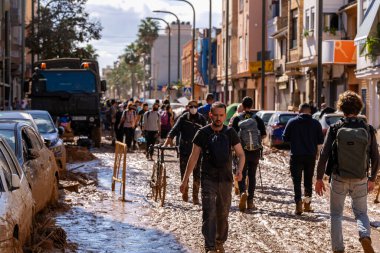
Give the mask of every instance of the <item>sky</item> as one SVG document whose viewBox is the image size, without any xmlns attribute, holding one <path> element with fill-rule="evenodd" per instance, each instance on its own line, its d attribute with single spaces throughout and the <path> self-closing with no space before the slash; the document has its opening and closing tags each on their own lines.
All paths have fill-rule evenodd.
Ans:
<svg viewBox="0 0 380 253">
<path fill-rule="evenodd" d="M 99 62 L 101 69 L 109 65 L 112 67 L 118 56 L 122 54 L 126 46 L 137 39 L 137 33 L 140 20 L 149 16 L 163 18 L 169 22 L 175 21 L 175 17 L 171 15 L 160 14 L 151 12 L 154 10 L 161 10 L 170 11 L 176 14 L 181 21 L 192 22 L 193 15 L 191 7 L 186 2 L 179 2 L 172 0 L 88 0 L 86 9 L 90 14 L 91 18 L 99 20 L 103 27 L 101 40 L 89 42 L 95 47 L 99 56 Z M 203 0 L 189 0 L 194 6 L 196 14 L 196 28 L 207 28 L 209 25 L 209 1 Z M 221 27 L 222 17 L 222 0 L 213 0 L 212 5 L 212 26 L 217 27 Z M 160 22 L 161 27 L 165 26 Z"/>
</svg>

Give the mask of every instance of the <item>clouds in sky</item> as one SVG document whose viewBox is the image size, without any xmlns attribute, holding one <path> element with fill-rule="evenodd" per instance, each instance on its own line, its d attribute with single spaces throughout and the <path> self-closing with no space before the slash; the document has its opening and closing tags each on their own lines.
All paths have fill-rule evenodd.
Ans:
<svg viewBox="0 0 380 253">
<path fill-rule="evenodd" d="M 99 63 L 102 68 L 108 65 L 112 66 L 114 61 L 116 61 L 118 56 L 122 54 L 126 45 L 134 41 L 137 37 L 138 26 L 141 19 L 150 16 L 163 18 L 169 22 L 175 21 L 174 16 L 161 14 L 152 13 L 153 10 L 166 10 L 175 13 L 181 21 L 188 21 L 192 22 L 192 11 L 190 6 L 184 3 L 168 0 L 110 0 L 106 1 L 102 0 L 88 0 L 87 5 L 87 11 L 90 13 L 91 17 L 99 20 L 103 27 L 102 40 L 89 42 L 94 45 L 99 55 Z M 202 28 L 208 27 L 209 1 L 203 0 L 188 0 L 193 4 L 196 11 L 196 28 Z M 222 16 L 222 1 L 213 1 L 213 9 L 212 22 L 214 27 L 220 27 Z"/>
</svg>

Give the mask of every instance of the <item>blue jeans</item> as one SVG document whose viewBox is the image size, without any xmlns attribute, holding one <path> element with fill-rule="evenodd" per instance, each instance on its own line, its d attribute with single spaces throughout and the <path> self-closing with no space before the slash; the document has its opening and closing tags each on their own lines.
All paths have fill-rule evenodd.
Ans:
<svg viewBox="0 0 380 253">
<path fill-rule="evenodd" d="M 330 193 L 330 205 L 331 227 L 331 231 L 332 251 L 343 251 L 344 249 L 342 229 L 342 222 L 345 198 L 347 194 L 352 198 L 352 208 L 355 218 L 360 238 L 366 237 L 370 237 L 370 224 L 367 212 L 367 178 L 361 179 L 347 179 L 334 174 L 332 177 Z"/>
</svg>

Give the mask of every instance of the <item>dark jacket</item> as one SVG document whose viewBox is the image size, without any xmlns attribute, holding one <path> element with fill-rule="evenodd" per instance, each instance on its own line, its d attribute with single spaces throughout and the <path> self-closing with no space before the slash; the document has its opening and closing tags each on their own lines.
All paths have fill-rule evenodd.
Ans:
<svg viewBox="0 0 380 253">
<path fill-rule="evenodd" d="M 188 112 L 187 112 L 180 116 L 171 130 L 167 136 L 173 139 L 175 136 L 179 136 L 179 149 L 181 155 L 190 155 L 192 150 L 192 142 L 196 133 L 200 128 L 204 127 L 207 123 L 205 118 L 199 113 L 192 115 Z"/>
<path fill-rule="evenodd" d="M 283 136 L 283 140 L 286 142 L 290 142 L 291 148 L 291 155 L 311 155 L 315 156 L 317 152 L 317 145 L 323 144 L 324 138 L 321 125 L 317 120 L 313 119 L 311 115 L 305 114 L 300 114 L 294 118 L 290 119 L 287 124 L 284 131 Z"/>
</svg>

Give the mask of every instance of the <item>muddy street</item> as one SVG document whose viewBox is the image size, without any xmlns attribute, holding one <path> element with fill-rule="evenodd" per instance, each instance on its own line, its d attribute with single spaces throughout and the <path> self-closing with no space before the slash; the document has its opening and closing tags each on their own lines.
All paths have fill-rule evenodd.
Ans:
<svg viewBox="0 0 380 253">
<path fill-rule="evenodd" d="M 117 184 L 115 193 L 111 192 L 111 182 L 114 159 L 113 149 L 109 146 L 91 150 L 97 159 L 87 162 L 69 164 L 68 172 L 78 175 L 86 175 L 89 184 L 80 184 L 78 191 L 61 190 L 61 202 L 70 206 L 69 210 L 57 212 L 55 216 L 56 223 L 66 231 L 68 241 L 77 245 L 77 249 L 66 251 L 85 252 L 201 252 L 203 248 L 203 238 L 201 234 L 201 206 L 194 206 L 189 198 L 189 203 L 184 203 L 179 192 L 180 176 L 176 154 L 170 150 L 167 157 L 168 186 L 165 206 L 161 207 L 151 199 L 149 183 L 153 161 L 146 161 L 145 155 L 139 152 L 127 154 L 127 202 L 120 201 L 120 184 Z M 288 165 L 288 150 L 266 150 L 261 168 L 263 187 L 261 188 L 259 179 L 255 199 L 256 211 L 241 213 L 238 208 L 238 197 L 234 194 L 229 219 L 229 237 L 225 247 L 227 252 L 330 252 L 328 196 L 313 198 L 313 206 L 316 212 L 294 216 L 293 190 Z M 346 248 L 348 252 L 361 252 L 361 246 L 357 238 L 356 225 L 351 212 L 346 211 L 343 223 Z M 380 208 L 373 203 L 374 196 L 371 195 L 369 208 L 371 221 L 380 221 Z M 375 247 L 379 251 L 379 232 L 373 229 Z M 345 205 L 349 207 L 349 200 Z"/>
</svg>

